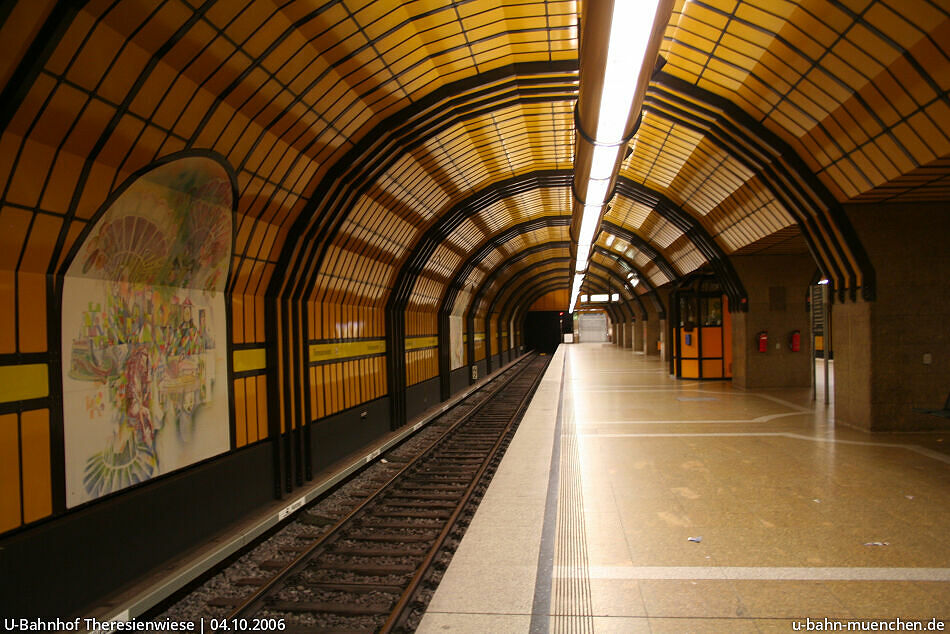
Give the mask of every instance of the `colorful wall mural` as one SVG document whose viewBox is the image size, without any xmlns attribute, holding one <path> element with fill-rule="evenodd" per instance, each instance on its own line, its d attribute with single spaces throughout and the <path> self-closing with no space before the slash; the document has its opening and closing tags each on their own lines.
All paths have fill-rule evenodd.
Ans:
<svg viewBox="0 0 950 634">
<path fill-rule="evenodd" d="M 232 190 L 230 176 L 218 162 L 204 157 L 187 157 L 159 166 L 136 179 L 102 214 L 75 255 L 63 282 L 62 343 L 67 506 L 72 507 L 226 451 L 230 448 L 227 376 L 227 331 L 224 291 L 232 245 Z"/>
</svg>

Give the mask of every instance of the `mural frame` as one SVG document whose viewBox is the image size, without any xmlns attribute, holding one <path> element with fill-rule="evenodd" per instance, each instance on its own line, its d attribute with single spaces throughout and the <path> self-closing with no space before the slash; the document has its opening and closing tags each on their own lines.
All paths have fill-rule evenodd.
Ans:
<svg viewBox="0 0 950 634">
<path fill-rule="evenodd" d="M 235 426 L 231 291 L 233 256 L 238 225 L 237 211 L 239 192 L 236 172 L 224 156 L 211 150 L 187 149 L 160 157 L 132 173 L 111 192 L 88 221 L 56 268 L 55 274 L 47 274 L 47 322 L 56 326 L 47 328 L 50 359 L 49 383 L 50 395 L 59 398 L 50 398 L 50 445 L 53 512 L 50 519 L 139 490 L 157 482 L 181 475 L 229 454 L 235 450 Z M 101 219 L 112 206 L 138 181 L 153 171 L 174 162 L 189 158 L 203 158 L 215 162 L 226 174 L 230 185 L 231 205 L 231 226 L 227 265 L 222 294 L 224 305 L 224 354 L 226 385 L 221 390 L 227 397 L 227 448 L 223 451 L 165 473 L 160 473 L 141 482 L 136 483 L 71 506 L 67 505 L 66 441 L 63 374 L 65 365 L 70 362 L 62 356 L 64 295 L 67 273 Z"/>
</svg>

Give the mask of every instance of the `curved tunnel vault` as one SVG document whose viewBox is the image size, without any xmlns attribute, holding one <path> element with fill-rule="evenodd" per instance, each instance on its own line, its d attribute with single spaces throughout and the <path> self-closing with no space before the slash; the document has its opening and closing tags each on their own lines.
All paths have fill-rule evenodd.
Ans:
<svg viewBox="0 0 950 634">
<path fill-rule="evenodd" d="M 9 45 L 0 109 L 0 417 L 13 431 L 4 440 L 13 501 L 0 509 L 0 532 L 19 531 L 137 483 L 204 460 L 223 465 L 246 448 L 272 466 L 273 490 L 283 496 L 358 440 L 405 424 L 410 390 L 450 395 L 453 366 L 517 350 L 519 319 L 539 296 L 570 284 L 574 116 L 579 81 L 578 22 L 573 3 L 532 1 L 456 4 L 369 2 L 357 9 L 341 2 L 284 5 L 262 0 L 241 3 L 19 2 L 0 14 L 0 34 Z M 907 7 L 899 22 L 879 19 L 891 6 L 875 1 L 859 14 L 832 0 L 819 0 L 785 14 L 764 8 L 726 12 L 707 2 L 677 2 L 660 50 L 665 63 L 647 88 L 641 125 L 630 142 L 592 256 L 590 288 L 622 293 L 624 301 L 606 308 L 615 321 L 666 319 L 666 290 L 697 271 L 714 272 L 733 310 L 745 311 L 749 291 L 734 256 L 783 235 L 800 237 L 846 307 L 876 300 L 880 273 L 860 230 L 856 203 L 945 203 L 948 172 L 946 10 L 929 3 Z M 230 179 L 227 228 L 196 215 L 178 217 L 178 228 L 214 238 L 175 253 L 155 237 L 116 268 L 110 241 L 165 233 L 167 245 L 189 243 L 154 212 L 130 211 L 122 222 L 106 209 L 137 188 L 123 185 L 176 157 Z M 122 419 L 126 446 L 142 447 L 143 461 L 109 485 L 84 482 L 76 466 L 98 451 L 75 440 L 70 410 L 100 421 Z M 107 355 L 94 345 L 84 362 L 75 341 L 96 340 L 111 312 L 138 324 L 159 299 L 168 305 L 160 323 L 177 320 L 193 359 L 175 360 L 155 329 Z M 211 412 L 227 421 L 200 449 L 147 447 L 149 439 L 183 438 Z M 147 278 L 156 289 L 137 314 L 127 287 Z M 113 399 L 110 385 L 120 367 L 136 386 Z M 177 203 L 153 191 L 148 204 L 173 214 Z M 80 289 L 92 271 L 102 272 L 100 296 Z M 226 232 L 228 252 L 202 251 Z M 147 384 L 156 402 L 132 403 Z M 166 264 L 146 264 L 152 248 Z M 835 17 L 809 30 L 817 14 Z M 356 428 L 362 411 L 373 420 Z"/>
</svg>

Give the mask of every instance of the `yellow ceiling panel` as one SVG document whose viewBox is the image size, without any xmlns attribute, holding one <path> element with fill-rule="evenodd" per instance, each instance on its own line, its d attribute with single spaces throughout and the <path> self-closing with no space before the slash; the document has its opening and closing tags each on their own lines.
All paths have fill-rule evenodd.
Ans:
<svg viewBox="0 0 950 634">
<path fill-rule="evenodd" d="M 740 2 L 735 11 L 736 18 L 772 32 L 778 32 L 785 24 L 788 16 L 795 7 L 791 3 L 775 0 L 771 0 L 767 3 L 747 2 Z"/>
<path fill-rule="evenodd" d="M 715 52 L 722 61 L 717 63 L 722 63 L 735 66 L 744 76 L 750 73 L 747 69 L 753 68 L 758 59 L 759 59 L 766 49 L 762 47 L 755 46 L 751 46 L 746 42 L 728 34 L 723 34 L 723 37 Z"/>
<path fill-rule="evenodd" d="M 702 68 L 709 59 L 708 53 L 701 51 L 677 41 L 669 42 L 669 53 L 675 56 L 675 62 L 696 72 L 701 72 Z"/>
<path fill-rule="evenodd" d="M 668 260 L 675 270 L 681 275 L 685 275 L 703 266 L 707 261 L 706 259 L 686 236 L 682 236 L 674 242 L 669 245 L 668 256 Z"/>
<path fill-rule="evenodd" d="M 736 91 L 734 101 L 746 112 L 756 118 L 761 118 L 765 112 L 771 111 L 781 98 L 759 79 L 754 77 L 748 77 L 742 86 Z"/>
<path fill-rule="evenodd" d="M 886 65 L 877 57 L 883 55 L 883 51 L 874 51 L 874 55 L 866 48 L 857 46 L 853 40 L 849 39 L 841 39 L 832 47 L 829 50 L 854 68 L 859 69 L 862 74 L 866 77 L 873 77 L 882 71 Z M 887 61 L 893 61 L 894 57 L 892 54 Z"/>
<path fill-rule="evenodd" d="M 871 26 L 887 37 L 895 41 L 902 47 L 908 49 L 914 46 L 923 36 L 923 32 L 912 23 L 904 19 L 900 12 L 896 12 L 884 4 L 876 3 L 869 8 L 864 17 Z"/>
<path fill-rule="evenodd" d="M 718 58 L 714 58 L 709 62 L 705 76 L 709 81 L 718 82 L 725 86 L 731 86 L 730 90 L 734 92 L 740 88 L 743 82 L 749 73 L 735 64 L 728 61 L 722 61 Z"/>
<path fill-rule="evenodd" d="M 936 159 L 950 154 L 950 140 L 947 135 L 947 129 L 939 126 L 928 116 L 926 112 L 919 112 L 908 119 L 908 122 L 921 139 L 926 143 L 929 151 Z"/>
<path fill-rule="evenodd" d="M 652 211 L 650 207 L 622 196 L 618 196 L 614 200 L 610 207 L 609 211 L 605 215 L 605 219 L 620 226 L 636 230 L 643 226 Z"/>
<path fill-rule="evenodd" d="M 950 91 L 950 44 L 946 44 L 943 49 L 938 46 L 944 42 L 931 38 L 922 39 L 912 48 L 910 52 L 918 62 L 925 73 L 942 92 Z M 943 32 L 933 37 L 950 37 L 950 18 L 944 24 Z"/>
<path fill-rule="evenodd" d="M 799 135 L 803 135 L 809 131 L 815 124 L 815 120 L 804 111 L 795 103 L 789 100 L 783 100 L 770 115 L 773 120 L 780 121 L 784 129 L 793 130 Z"/>
<path fill-rule="evenodd" d="M 708 11 L 702 14 L 702 7 L 697 7 L 697 17 L 691 14 L 682 16 L 678 22 L 679 31 L 678 35 L 694 46 L 709 50 L 719 38 L 721 26 L 708 23 L 706 19 L 711 16 L 720 17 Z M 727 18 L 715 21 L 725 24 Z"/>
<path fill-rule="evenodd" d="M 950 32 L 946 12 L 939 12 L 933 4 L 916 0 L 908 6 L 894 2 L 857 2 L 858 9 L 821 0 L 802 0 L 796 3 L 764 0 L 737 3 L 734 15 L 727 8 L 707 2 L 679 2 L 662 48 L 668 62 L 665 71 L 736 103 L 790 143 L 822 175 L 822 179 L 832 190 L 843 191 L 821 170 L 844 153 L 861 149 L 865 156 L 883 154 L 883 147 L 868 150 L 864 144 L 879 137 L 883 125 L 893 125 L 899 118 L 919 113 L 939 96 L 933 87 L 950 88 L 950 66 L 942 43 L 950 41 Z M 871 168 L 868 178 L 858 178 L 853 166 L 863 164 L 866 158 L 839 169 L 849 173 L 847 189 L 872 186 L 881 176 Z M 807 151 L 807 146 L 827 148 L 816 157 Z M 921 135 L 928 126 L 922 119 L 917 119 Z M 708 42 L 718 40 L 720 45 L 711 50 Z M 827 139 L 816 142 L 813 134 Z M 891 167 L 881 169 L 890 176 Z"/>
<path fill-rule="evenodd" d="M 769 48 L 775 38 L 775 34 L 769 31 L 744 22 L 734 20 L 728 23 L 728 28 L 723 31 L 721 41 L 725 44 L 750 56 L 756 58 L 760 57 L 761 53 Z"/>
<path fill-rule="evenodd" d="M 31 161 L 40 182 L 50 173 L 68 189 L 75 163 L 35 144 L 59 147 L 67 134 L 70 153 L 85 157 L 102 136 L 99 163 L 89 166 L 88 201 L 73 211 L 86 218 L 118 180 L 170 149 L 191 146 L 218 149 L 238 168 L 242 257 L 254 268 L 257 247 L 271 257 L 304 207 L 320 222 L 325 209 L 306 204 L 323 174 L 387 117 L 454 80 L 471 79 L 473 95 L 481 73 L 515 63 L 576 57 L 576 3 L 506 0 L 383 2 L 349 0 L 324 7 L 306 1 L 279 7 L 272 2 L 218 3 L 185 32 L 167 55 L 158 50 L 193 14 L 185 4 L 170 2 L 151 19 L 132 2 L 118 4 L 105 23 L 89 30 L 108 5 L 91 3 L 79 12 L 88 32 L 69 33 L 55 53 L 11 128 L 24 134 L 36 117 L 38 127 L 20 161 Z M 946 56 L 946 17 L 924 1 L 860 3 L 699 0 L 676 3 L 677 14 L 663 44 L 668 73 L 730 100 L 790 144 L 839 198 L 860 196 L 895 183 L 915 193 L 939 177 L 919 172 L 917 180 L 902 177 L 950 153 L 945 94 L 950 78 Z M 401 159 L 373 167 L 371 192 L 352 201 L 324 278 L 326 286 L 367 297 L 383 292 L 417 236 L 461 200 L 500 180 L 542 169 L 570 169 L 573 152 L 573 104 L 569 99 L 546 105 L 520 104 L 514 95 L 509 104 L 461 123 L 451 120 L 463 106 L 432 105 L 404 140 L 367 145 L 363 160 L 376 159 L 375 150 Z M 672 121 L 673 107 L 647 114 L 623 174 L 664 194 L 705 224 L 720 242 L 734 250 L 790 217 L 736 159 L 709 137 Z M 487 233 L 539 215 L 569 212 L 570 195 L 561 190 L 522 197 L 493 208 L 448 240 L 445 268 Z M 694 266 L 695 259 L 675 227 L 647 208 L 619 199 L 609 214 L 675 253 L 680 267 Z M 152 56 L 163 58 L 142 84 L 132 111 L 109 122 Z M 10 183 L 10 202 L 35 203 L 44 187 L 17 175 Z M 73 199 L 47 190 L 42 203 L 63 214 Z M 114 104 L 90 101 L 88 94 L 104 76 L 106 86 L 98 94 Z M 285 34 L 293 23 L 319 7 L 320 15 Z M 425 128 L 444 114 L 437 135 Z M 375 260 L 387 260 L 388 270 L 376 273 Z M 54 63 L 71 82 L 60 84 Z M 131 47 L 125 41 L 142 24 Z M 526 237 L 511 246 L 533 244 Z"/>
<path fill-rule="evenodd" d="M 816 3 L 803 2 L 801 6 L 797 7 L 790 15 L 790 21 L 779 31 L 784 37 L 787 29 L 793 28 L 800 34 L 799 38 L 807 38 L 820 48 L 816 50 L 810 47 L 804 51 L 816 59 L 825 51 L 821 50 L 830 47 L 839 36 L 850 24 L 845 14 L 822 2 L 820 8 L 807 5 Z M 836 29 L 833 17 L 828 14 L 833 13 L 845 19 L 839 24 L 840 30 Z"/>
<path fill-rule="evenodd" d="M 712 39 L 718 38 L 718 33 L 724 29 L 728 23 L 729 19 L 728 13 L 718 10 L 713 7 L 708 7 L 698 4 L 690 10 L 689 19 L 703 23 L 716 32 Z"/>
</svg>

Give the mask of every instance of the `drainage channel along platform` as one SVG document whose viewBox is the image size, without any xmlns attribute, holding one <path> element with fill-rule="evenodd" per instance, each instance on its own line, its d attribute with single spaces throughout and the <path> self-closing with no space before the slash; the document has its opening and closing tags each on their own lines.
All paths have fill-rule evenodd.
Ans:
<svg viewBox="0 0 950 634">
<path fill-rule="evenodd" d="M 327 497 L 302 510 L 287 525 L 168 606 L 152 612 L 151 618 L 199 619 L 223 631 L 233 624 L 258 623 L 288 632 L 413 632 L 483 495 L 543 375 L 550 357 L 529 355 L 438 418 L 406 442 L 380 456 L 379 460 Z"/>
</svg>

